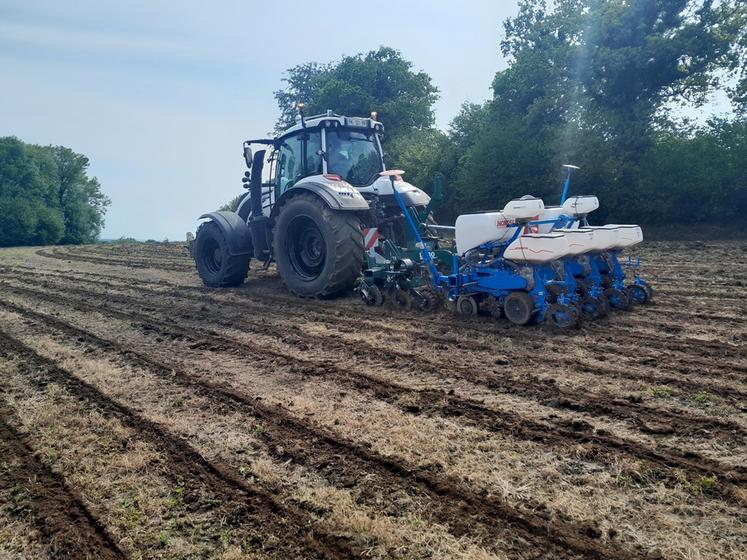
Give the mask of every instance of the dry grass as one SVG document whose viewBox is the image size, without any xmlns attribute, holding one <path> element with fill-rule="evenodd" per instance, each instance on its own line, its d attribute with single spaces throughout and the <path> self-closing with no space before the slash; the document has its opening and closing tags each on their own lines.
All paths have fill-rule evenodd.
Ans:
<svg viewBox="0 0 747 560">
<path fill-rule="evenodd" d="M 0 264 L 36 267 L 62 295 L 68 282 L 101 309 L 99 313 L 0 289 L 0 299 L 71 323 L 84 330 L 172 365 L 204 383 L 223 385 L 307 424 L 409 466 L 461 481 L 464 486 L 526 512 L 541 511 L 556 519 L 596 528 L 599 541 L 672 559 L 747 559 L 746 488 L 734 485 L 729 500 L 718 497 L 725 480 L 670 469 L 663 473 L 642 458 L 611 452 L 603 458 L 580 439 L 560 447 L 525 440 L 508 430 L 490 430 L 459 417 L 412 413 L 407 404 L 417 405 L 413 389 L 438 389 L 540 423 L 584 422 L 598 430 L 649 447 L 689 450 L 727 465 L 742 466 L 747 459 L 747 446 L 737 437 L 704 433 L 651 435 L 638 424 L 610 415 L 600 416 L 539 403 L 530 396 L 500 391 L 449 373 L 453 363 L 487 374 L 533 374 L 538 382 L 565 391 L 639 399 L 643 407 L 702 420 L 722 419 L 747 428 L 744 402 L 729 398 L 729 390 L 747 392 L 737 373 L 746 367 L 743 299 L 733 299 L 735 289 L 714 288 L 709 297 L 697 296 L 698 317 L 680 294 L 692 289 L 692 277 L 718 265 L 689 259 L 683 247 L 662 244 L 650 249 L 661 262 L 651 275 L 662 282 L 658 306 L 609 319 L 606 339 L 593 329 L 567 339 L 529 328 L 525 338 L 488 331 L 483 321 L 468 322 L 455 329 L 447 322 L 378 313 L 356 320 L 362 310 L 353 301 L 311 302 L 295 300 L 277 288 L 271 272 L 259 274 L 244 291 L 210 292 L 209 296 L 226 306 L 247 305 L 248 325 L 214 320 L 215 303 L 200 303 L 200 292 L 171 293 L 173 286 L 195 286 L 192 273 L 45 258 L 29 250 L 0 251 Z M 0 310 L 0 328 L 107 396 L 190 444 L 204 459 L 244 480 L 246 487 L 267 490 L 281 503 L 298 507 L 315 526 L 373 558 L 493 559 L 517 557 L 516 548 L 504 539 L 513 530 L 497 518 L 493 534 L 483 526 L 461 533 L 433 518 L 431 501 L 418 493 L 382 487 L 365 472 L 356 473 L 350 485 L 336 485 L 316 465 L 283 460 L 282 443 L 268 438 L 263 422 L 214 398 L 127 363 L 115 351 L 101 351 L 27 316 Z M 61 475 L 132 558 L 168 557 L 259 558 L 267 555 L 243 526 L 217 515 L 211 489 L 180 484 L 160 447 L 117 420 L 89 407 L 69 391 L 51 383 L 42 390 L 31 385 L 14 360 L 0 357 L 3 393 L 39 458 Z M 402 387 L 403 397 L 395 405 L 314 372 L 305 364 L 291 365 L 271 357 L 262 361 L 232 347 L 232 343 L 270 350 L 290 359 L 309 360 L 316 367 L 344 368 L 350 376 L 370 375 Z M 0 558 L 44 558 L 48 549 L 32 523 L 0 505 Z M 111 309 L 148 315 L 200 333 L 209 332 L 226 342 L 220 347 L 144 328 L 137 321 L 111 315 Z M 364 344 L 414 357 L 412 361 L 356 356 L 355 347 Z M 697 341 L 727 353 L 725 369 L 707 367 L 708 346 L 699 354 Z M 653 346 L 670 344 L 653 363 L 645 363 L 647 336 Z M 677 376 L 703 386 L 692 392 L 660 380 Z M 585 366 L 577 369 L 555 363 L 569 346 L 569 358 Z M 735 250 L 716 246 L 713 258 L 725 258 Z M 25 287 L 17 276 L 7 278 L 9 287 Z M 694 317 L 678 326 L 677 313 L 689 313 Z M 191 507 L 184 496 L 192 496 L 205 507 Z M 668 338 L 667 328 L 680 328 L 678 338 Z M 273 331 L 286 328 L 289 336 L 277 337 Z M 158 263 L 157 254 L 137 257 Z M 727 298 L 732 307 L 720 306 L 718 297 Z M 527 548 L 527 558 L 540 551 Z M 418 335 L 432 335 L 425 344 Z"/>
</svg>

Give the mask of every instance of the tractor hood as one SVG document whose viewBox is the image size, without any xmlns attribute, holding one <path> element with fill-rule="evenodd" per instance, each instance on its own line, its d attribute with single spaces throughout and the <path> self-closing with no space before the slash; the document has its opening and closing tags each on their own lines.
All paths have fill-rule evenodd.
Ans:
<svg viewBox="0 0 747 560">
<path fill-rule="evenodd" d="M 425 206 L 430 202 L 430 197 L 424 191 L 405 181 L 401 180 L 394 182 L 398 191 L 402 196 L 407 206 Z M 359 187 L 358 191 L 362 193 L 368 193 L 375 194 L 380 196 L 393 195 L 391 180 L 387 177 L 378 177 L 372 184 L 365 187 Z"/>
</svg>

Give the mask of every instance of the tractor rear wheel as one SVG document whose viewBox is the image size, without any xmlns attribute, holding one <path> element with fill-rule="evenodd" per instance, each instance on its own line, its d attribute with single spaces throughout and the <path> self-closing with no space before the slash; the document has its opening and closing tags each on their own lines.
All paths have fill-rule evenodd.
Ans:
<svg viewBox="0 0 747 560">
<path fill-rule="evenodd" d="M 244 282 L 250 266 L 251 248 L 247 254 L 235 255 L 230 254 L 228 245 L 220 228 L 216 223 L 209 221 L 201 225 L 197 232 L 194 243 L 193 254 L 200 278 L 206 287 L 231 287 L 240 285 Z"/>
<path fill-rule="evenodd" d="M 315 195 L 308 193 L 303 193 L 293 197 L 283 204 L 273 229 L 273 252 L 281 278 L 291 292 L 302 297 L 333 297 L 350 290 L 361 273 L 365 256 L 362 230 L 358 216 L 348 211 L 334 211 Z"/>
</svg>

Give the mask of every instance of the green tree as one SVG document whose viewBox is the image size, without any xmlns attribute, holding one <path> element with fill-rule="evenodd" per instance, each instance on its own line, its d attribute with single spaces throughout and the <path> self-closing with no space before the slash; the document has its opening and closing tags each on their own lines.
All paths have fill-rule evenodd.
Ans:
<svg viewBox="0 0 747 560">
<path fill-rule="evenodd" d="M 7 198 L 12 198 L 16 197 L 41 200 L 50 205 L 54 205 L 56 201 L 55 165 L 48 153 L 42 147 L 26 144 L 14 137 L 0 138 L 0 197 Z"/>
<path fill-rule="evenodd" d="M 738 33 L 737 46 L 729 70 L 728 77 L 735 83 L 729 89 L 729 93 L 736 111 L 743 117 L 747 114 L 747 5 L 743 3 L 735 9 L 734 19 L 736 27 L 739 29 Z"/>
<path fill-rule="evenodd" d="M 679 222 L 683 224 L 704 223 L 718 223 L 733 228 L 747 223 L 747 117 L 732 121 L 721 119 L 711 119 L 705 126 L 695 127 L 687 126 L 671 127 L 659 133 L 653 146 L 642 159 L 637 190 L 641 197 L 646 197 L 646 204 L 641 205 L 641 215 L 646 222 L 657 222 L 665 215 L 668 222 Z M 624 207 L 619 213 L 625 214 Z"/>
<path fill-rule="evenodd" d="M 230 211 L 234 212 L 237 211 L 239 205 L 243 198 L 249 194 L 246 192 L 242 192 L 242 193 L 233 198 L 229 201 L 218 208 L 218 211 Z"/>
<path fill-rule="evenodd" d="M 707 94 L 720 85 L 720 76 L 737 65 L 743 11 L 738 0 L 719 2 L 683 0 L 558 0 L 550 10 L 543 0 L 523 0 L 518 15 L 504 23 L 506 36 L 500 48 L 509 61 L 509 68 L 497 73 L 493 83 L 494 99 L 484 108 L 465 108 L 455 122 L 451 136 L 460 153 L 455 179 L 459 189 L 459 209 L 495 207 L 496 203 L 527 192 L 556 200 L 562 175 L 559 164 L 572 162 L 584 168 L 576 177 L 575 192 L 596 192 L 604 202 L 596 219 L 617 218 L 623 209 L 637 211 L 647 202 L 640 170 L 641 161 L 658 141 L 658 133 L 673 102 L 697 107 L 705 101 Z M 475 118 L 481 126 L 469 126 Z"/>
<path fill-rule="evenodd" d="M 399 51 L 386 47 L 381 47 L 377 50 L 353 56 L 344 56 L 339 62 L 328 64 L 307 63 L 289 69 L 285 88 L 275 92 L 281 115 L 275 127 L 279 132 L 295 123 L 297 102 L 305 102 L 307 114 L 318 114 L 330 109 L 339 114 L 366 116 L 372 111 L 377 111 L 379 118 L 385 125 L 388 137 L 393 138 L 403 133 L 430 128 L 434 124 L 433 105 L 437 99 L 438 91 L 427 73 L 413 71 L 411 63 L 403 58 Z"/>
<path fill-rule="evenodd" d="M 388 152 L 385 156 L 388 168 L 406 170 L 406 180 L 430 192 L 436 173 L 448 174 L 454 163 L 451 159 L 453 152 L 447 135 L 436 129 L 430 128 L 422 130 L 416 130 L 403 134 L 392 140 L 388 147 Z"/>
<path fill-rule="evenodd" d="M 98 179 L 86 176 L 89 162 L 86 157 L 61 146 L 37 146 L 24 143 L 13 137 L 0 138 L 0 207 L 4 221 L 0 237 L 0 246 L 66 243 L 84 243 L 96 241 L 103 224 L 103 219 L 109 200 L 101 191 Z"/>
<path fill-rule="evenodd" d="M 0 246 L 33 245 L 55 244 L 61 239 L 64 229 L 64 222 L 60 212 L 45 205 L 40 201 L 17 198 L 0 198 L 0 213 L 3 217 L 3 225 L 0 229 Z"/>
<path fill-rule="evenodd" d="M 103 219 L 106 207 L 110 204 L 110 200 L 101 191 L 101 187 L 98 179 L 86 176 L 90 161 L 85 155 L 74 153 L 71 149 L 61 146 L 48 148 L 56 164 L 59 203 L 64 215 L 65 231 L 61 243 L 70 244 L 91 243 L 97 239 L 103 225 Z"/>
</svg>

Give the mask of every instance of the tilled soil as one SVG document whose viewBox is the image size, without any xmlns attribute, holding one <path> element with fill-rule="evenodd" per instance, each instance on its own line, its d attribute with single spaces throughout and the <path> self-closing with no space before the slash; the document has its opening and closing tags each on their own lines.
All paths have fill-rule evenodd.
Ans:
<svg viewBox="0 0 747 560">
<path fill-rule="evenodd" d="M 517 327 L 485 317 L 467 319 L 444 312 L 421 314 L 368 308 L 351 297 L 329 301 L 300 300 L 284 291 L 273 269 L 253 271 L 241 289 L 203 289 L 182 244 L 111 245 L 0 250 L 0 558 L 678 558 L 747 558 L 747 352 L 746 348 L 747 242 L 660 243 L 644 246 L 644 274 L 655 286 L 657 302 L 562 333 L 543 326 Z"/>
</svg>

